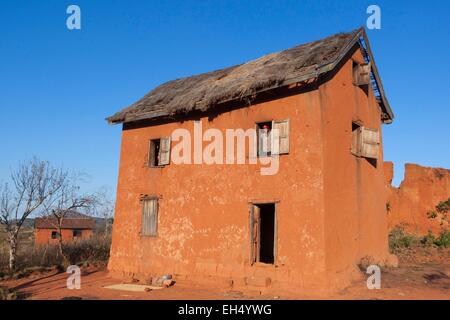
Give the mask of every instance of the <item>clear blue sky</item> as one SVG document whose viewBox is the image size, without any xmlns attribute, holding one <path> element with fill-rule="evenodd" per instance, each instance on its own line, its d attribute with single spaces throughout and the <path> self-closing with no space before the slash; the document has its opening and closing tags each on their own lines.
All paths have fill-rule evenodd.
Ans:
<svg viewBox="0 0 450 320">
<path fill-rule="evenodd" d="M 0 179 L 7 178 L 9 170 L 21 160 L 36 156 L 90 175 L 89 189 L 106 186 L 115 191 L 118 169 L 121 126 L 107 126 L 104 118 L 137 100 L 158 84 L 176 78 L 204 72 L 244 62 L 266 54 L 342 31 L 348 31 L 365 24 L 367 5 L 376 4 L 382 8 L 382 29 L 368 32 L 371 43 L 390 103 L 396 115 L 394 124 L 384 127 L 385 159 L 396 162 L 396 184 L 402 179 L 404 162 L 450 168 L 449 128 L 450 104 L 450 42 L 449 1 L 323 1 L 316 0 L 270 1 L 265 0 L 249 1 L 111 1 L 89 0 L 60 1 L 2 0 L 0 4 L 0 104 L 1 128 Z M 82 31 L 69 31 L 66 27 L 66 7 L 71 4 L 80 5 L 82 12 Z"/>
</svg>

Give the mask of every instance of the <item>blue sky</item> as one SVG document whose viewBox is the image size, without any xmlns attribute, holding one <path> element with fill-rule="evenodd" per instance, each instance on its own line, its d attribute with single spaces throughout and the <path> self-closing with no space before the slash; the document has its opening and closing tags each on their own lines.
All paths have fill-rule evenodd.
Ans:
<svg viewBox="0 0 450 320">
<path fill-rule="evenodd" d="M 21 160 L 36 156 L 71 169 L 89 174 L 91 179 L 86 188 L 108 187 L 114 193 L 117 181 L 121 126 L 108 126 L 104 118 L 135 101 L 159 84 L 172 79 L 208 71 L 244 62 L 260 56 L 342 31 L 349 31 L 365 24 L 367 18 L 366 9 L 370 4 L 380 5 L 382 12 L 382 30 L 367 31 L 387 95 L 396 116 L 394 124 L 384 127 L 385 159 L 396 163 L 395 183 L 401 182 L 404 162 L 450 168 L 450 156 L 448 122 L 450 114 L 450 69 L 448 59 L 450 55 L 450 24 L 448 17 L 450 1 L 320 1 L 316 0 L 274 1 L 261 0 L 255 1 L 117 1 L 84 0 L 62 1 L 2 0 L 0 5 L 0 115 L 3 121 L 1 127 L 0 179 L 8 178 L 9 170 Z M 82 31 L 69 31 L 66 27 L 66 8 L 71 4 L 80 5 L 82 13 Z"/>
</svg>

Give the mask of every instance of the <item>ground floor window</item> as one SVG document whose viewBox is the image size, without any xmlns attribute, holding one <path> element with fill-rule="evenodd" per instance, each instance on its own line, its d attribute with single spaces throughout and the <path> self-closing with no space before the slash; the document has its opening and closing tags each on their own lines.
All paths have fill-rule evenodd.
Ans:
<svg viewBox="0 0 450 320">
<path fill-rule="evenodd" d="M 158 211 L 158 198 L 154 197 L 146 197 L 141 199 L 142 207 L 142 216 L 141 231 L 141 235 L 144 236 L 157 237 Z"/>
<path fill-rule="evenodd" d="M 82 231 L 80 230 L 73 230 L 73 238 L 81 238 L 82 236 Z"/>
<path fill-rule="evenodd" d="M 256 263 L 275 264 L 276 238 L 276 203 L 265 203 L 263 204 L 252 204 L 250 212 L 251 252 L 251 262 Z"/>
</svg>

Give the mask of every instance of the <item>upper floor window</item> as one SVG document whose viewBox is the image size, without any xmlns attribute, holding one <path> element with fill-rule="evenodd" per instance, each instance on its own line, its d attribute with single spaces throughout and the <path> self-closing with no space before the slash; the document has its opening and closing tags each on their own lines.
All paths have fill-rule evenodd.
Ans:
<svg viewBox="0 0 450 320">
<path fill-rule="evenodd" d="M 171 137 L 163 137 L 159 139 L 154 139 L 150 141 L 149 160 L 149 167 L 158 167 L 162 166 L 169 165 L 170 161 L 170 155 Z"/>
<path fill-rule="evenodd" d="M 368 128 L 362 126 L 358 123 L 353 122 L 352 125 L 352 144 L 351 151 L 355 156 L 362 157 L 370 159 L 378 159 L 380 154 L 380 142 L 381 142 L 379 130 L 378 129 Z"/>
<path fill-rule="evenodd" d="M 273 121 L 257 123 L 256 125 L 257 135 L 257 151 L 258 157 L 270 156 L 276 154 L 288 154 L 290 145 L 289 140 L 290 123 L 289 120 L 273 120 Z"/>
<path fill-rule="evenodd" d="M 371 63 L 365 63 L 361 64 L 356 62 L 353 62 L 353 84 L 357 86 L 366 86 L 370 84 L 371 82 Z"/>
</svg>

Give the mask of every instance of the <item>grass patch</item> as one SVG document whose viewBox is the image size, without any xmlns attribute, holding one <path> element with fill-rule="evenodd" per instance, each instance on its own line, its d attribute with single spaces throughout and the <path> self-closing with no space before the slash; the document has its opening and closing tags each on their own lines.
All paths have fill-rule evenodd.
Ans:
<svg viewBox="0 0 450 320">
<path fill-rule="evenodd" d="M 446 248 L 450 247 L 450 231 L 444 231 L 436 238 L 430 230 L 427 235 L 423 236 L 418 236 L 405 232 L 404 228 L 400 226 L 396 226 L 389 234 L 389 248 L 392 253 L 396 253 L 400 251 L 405 249 L 409 249 L 417 247 L 429 247 Z"/>
</svg>

